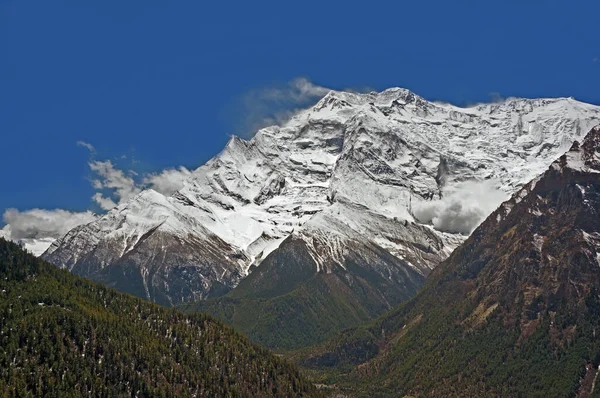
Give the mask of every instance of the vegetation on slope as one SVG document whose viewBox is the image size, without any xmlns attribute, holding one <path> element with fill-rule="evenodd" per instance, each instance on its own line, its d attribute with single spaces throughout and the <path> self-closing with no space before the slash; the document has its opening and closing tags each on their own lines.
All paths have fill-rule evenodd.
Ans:
<svg viewBox="0 0 600 398">
<path fill-rule="evenodd" d="M 315 387 L 304 379 L 293 365 L 270 354 L 267 350 L 254 345 L 228 327 L 204 314 L 185 315 L 112 290 L 72 275 L 30 255 L 13 243 L 0 238 L 0 396 L 7 397 L 42 396 L 57 397 L 80 396 L 192 396 L 225 397 L 278 396 L 285 397 L 318 395 Z"/>
<path fill-rule="evenodd" d="M 303 241 L 288 239 L 282 244 L 277 252 L 269 257 L 231 292 L 222 297 L 180 306 L 185 311 L 197 311 L 210 313 L 247 335 L 251 340 L 272 349 L 281 350 L 297 349 L 321 342 L 346 328 L 355 326 L 370 320 L 388 310 L 393 306 L 415 295 L 424 280 L 421 275 L 407 268 L 404 288 L 393 283 L 364 265 L 366 261 L 359 257 L 348 256 L 344 270 L 340 267 L 330 272 L 319 272 Z M 392 263 L 391 254 L 381 250 L 370 257 Z"/>
</svg>

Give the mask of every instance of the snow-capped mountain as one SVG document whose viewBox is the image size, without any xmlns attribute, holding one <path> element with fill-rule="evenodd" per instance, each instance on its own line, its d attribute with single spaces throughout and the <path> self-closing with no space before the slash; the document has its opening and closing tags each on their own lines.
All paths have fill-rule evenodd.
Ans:
<svg viewBox="0 0 600 398">
<path fill-rule="evenodd" d="M 548 99 L 515 99 L 463 108 L 443 103 L 429 102 L 407 90 L 395 88 L 378 93 L 360 94 L 332 91 L 312 107 L 296 115 L 284 125 L 264 128 L 248 141 L 233 137 L 222 152 L 195 171 L 182 189 L 169 197 L 147 190 L 92 223 L 75 228 L 49 248 L 42 257 L 55 264 L 146 298 L 168 304 L 220 295 L 233 288 L 287 238 L 303 241 L 321 274 L 346 269 L 345 257 L 365 246 L 383 250 L 412 270 L 424 276 L 464 240 L 465 236 L 503 200 L 544 169 L 586 131 L 600 122 L 600 108 L 568 98 Z M 395 262 L 386 261 L 374 269 L 383 277 L 393 279 Z"/>
</svg>

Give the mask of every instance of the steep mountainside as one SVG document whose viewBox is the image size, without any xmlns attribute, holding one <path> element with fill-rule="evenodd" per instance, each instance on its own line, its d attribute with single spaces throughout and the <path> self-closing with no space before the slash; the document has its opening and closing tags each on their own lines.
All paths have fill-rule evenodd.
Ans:
<svg viewBox="0 0 600 398">
<path fill-rule="evenodd" d="M 139 194 L 127 203 L 117 207 L 95 222 L 77 227 L 50 247 L 43 258 L 68 269 L 74 273 L 85 276 L 122 291 L 169 306 L 174 301 L 191 301 L 227 293 L 242 276 L 242 265 L 245 254 L 221 239 L 205 227 L 207 215 L 198 208 L 181 204 L 177 198 L 167 198 L 151 189 Z M 184 214 L 179 206 L 189 207 Z"/>
<path fill-rule="evenodd" d="M 464 236 L 501 201 L 497 199 L 473 200 L 469 207 L 455 201 L 466 190 L 465 181 L 489 181 L 485 189 L 499 188 L 502 196 L 511 194 L 540 171 L 585 131 L 600 121 L 600 108 L 568 99 L 512 99 L 500 104 L 488 104 L 465 108 L 428 101 L 404 89 L 390 89 L 380 93 L 358 94 L 332 91 L 311 108 L 298 114 L 283 126 L 261 129 L 249 142 L 234 137 L 220 154 L 196 170 L 181 190 L 168 198 L 147 191 L 90 224 L 77 228 L 51 246 L 43 257 L 59 266 L 160 303 L 173 304 L 225 294 L 252 270 L 262 270 L 260 264 L 269 254 L 285 256 L 286 250 L 277 250 L 282 242 L 301 241 L 318 272 L 352 276 L 345 263 L 355 262 L 359 269 L 365 264 L 389 283 L 405 283 L 404 275 L 417 271 L 422 277 L 464 240 Z M 369 259 L 357 262 L 347 256 Z"/>
<path fill-rule="evenodd" d="M 295 367 L 275 357 L 264 349 L 253 345 L 243 336 L 205 315 L 184 315 L 106 288 L 72 275 L 26 253 L 17 245 L 0 238 L 0 392 L 7 397 L 43 396 L 47 397 L 104 396 L 119 396 L 192 397 L 319 396 L 318 391 L 300 375 Z"/>
<path fill-rule="evenodd" d="M 600 215 L 600 125 L 588 134 L 582 144 L 576 143 L 543 174 L 524 187 L 489 216 L 453 254 L 433 271 L 424 288 L 417 297 L 367 326 L 350 330 L 330 341 L 305 353 L 304 365 L 316 367 L 331 367 L 349 375 L 334 380 L 341 386 L 348 382 L 355 396 L 401 396 L 405 394 L 423 396 L 536 396 L 554 397 L 599 395 L 600 388 L 595 388 L 600 361 Z"/>
<path fill-rule="evenodd" d="M 396 258 L 380 247 L 369 242 L 362 243 L 358 240 L 345 246 L 344 262 L 328 272 L 321 272 L 307 245 L 302 239 L 292 236 L 284 241 L 276 252 L 266 258 L 257 271 L 253 272 L 232 291 L 224 297 L 182 305 L 181 309 L 190 312 L 196 311 L 209 313 L 227 322 L 256 342 L 273 349 L 284 350 L 300 348 L 325 340 L 341 330 L 369 320 L 393 306 L 414 296 L 423 283 L 424 277 L 401 260 Z"/>
</svg>

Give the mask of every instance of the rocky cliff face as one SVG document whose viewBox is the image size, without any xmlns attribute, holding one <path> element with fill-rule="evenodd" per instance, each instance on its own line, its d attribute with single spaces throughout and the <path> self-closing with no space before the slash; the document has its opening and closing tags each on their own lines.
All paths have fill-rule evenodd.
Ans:
<svg viewBox="0 0 600 398">
<path fill-rule="evenodd" d="M 50 247 L 42 257 L 55 264 L 152 300 L 171 304 L 223 294 L 238 284 L 250 271 L 262 269 L 260 265 L 269 255 L 276 256 L 281 243 L 288 238 L 303 241 L 318 273 L 347 272 L 348 253 L 359 253 L 378 275 L 391 281 L 406 268 L 423 276 L 448 255 L 501 200 L 518 190 L 600 119 L 600 108 L 568 99 L 512 99 L 500 104 L 486 104 L 465 108 L 430 102 L 404 89 L 390 89 L 380 93 L 358 94 L 332 91 L 311 108 L 298 114 L 284 125 L 262 129 L 249 141 L 233 137 L 221 153 L 196 170 L 180 191 L 167 198 L 153 192 L 145 192 L 92 223 L 73 230 Z M 383 262 L 372 259 L 373 247 L 392 256 Z M 486 191 L 496 192 L 490 198 Z"/>
</svg>

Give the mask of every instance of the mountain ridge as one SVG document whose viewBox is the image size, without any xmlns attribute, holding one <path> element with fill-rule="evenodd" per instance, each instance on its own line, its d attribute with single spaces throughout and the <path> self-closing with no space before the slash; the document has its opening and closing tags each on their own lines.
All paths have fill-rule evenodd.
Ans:
<svg viewBox="0 0 600 398">
<path fill-rule="evenodd" d="M 303 240 L 321 273 L 344 267 L 345 248 L 355 244 L 364 231 L 369 231 L 367 240 L 391 254 L 396 260 L 378 271 L 382 276 L 406 266 L 425 276 L 459 244 L 477 221 L 492 211 L 494 207 L 479 208 L 474 204 L 493 201 L 473 200 L 469 210 L 450 202 L 466 181 L 486 181 L 503 196 L 512 193 L 589 126 L 600 121 L 600 108 L 568 99 L 509 100 L 504 103 L 479 105 L 467 108 L 430 102 L 405 89 L 391 89 L 378 93 L 360 94 L 331 91 L 313 107 L 296 115 L 284 125 L 263 128 L 249 142 L 233 136 L 221 153 L 193 172 L 182 189 L 169 198 L 137 196 L 88 225 L 72 230 L 48 249 L 42 257 L 60 266 L 167 306 L 222 295 L 234 287 L 292 235 Z M 187 248 L 165 246 L 165 242 L 183 242 Z M 165 214 L 166 225 L 155 226 L 154 220 Z M 454 219 L 446 220 L 442 214 L 453 214 Z M 439 210 L 445 205 L 453 211 Z"/>
</svg>

